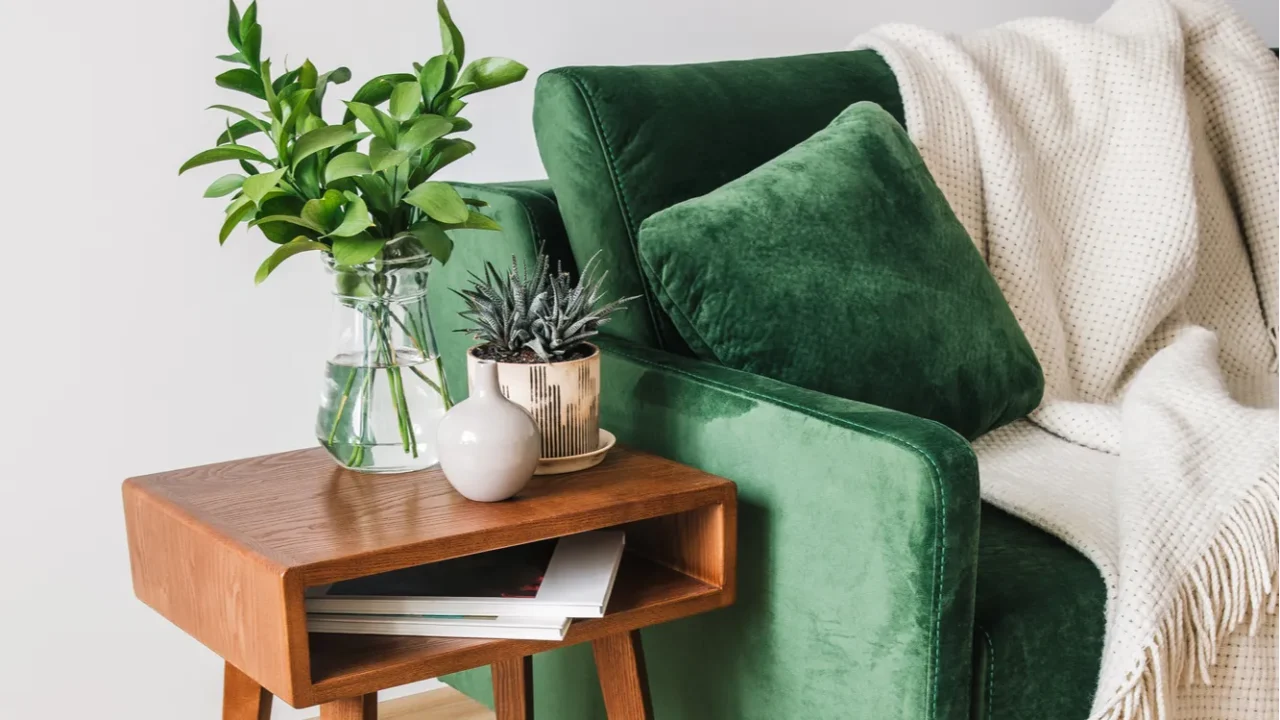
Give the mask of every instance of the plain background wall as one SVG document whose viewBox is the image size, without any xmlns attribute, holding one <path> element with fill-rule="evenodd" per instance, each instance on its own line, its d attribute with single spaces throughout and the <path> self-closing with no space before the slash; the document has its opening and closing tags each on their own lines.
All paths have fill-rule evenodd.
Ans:
<svg viewBox="0 0 1280 720">
<path fill-rule="evenodd" d="M 0 719 L 163 720 L 218 717 L 221 661 L 132 598 L 118 486 L 126 476 L 312 445 L 311 428 L 327 338 L 329 299 L 315 258 L 289 262 L 259 289 L 251 279 L 270 244 L 239 230 L 222 249 L 215 242 L 223 203 L 199 197 L 217 169 L 175 176 L 182 160 L 211 144 L 223 120 L 204 106 L 243 98 L 213 86 L 212 77 L 226 67 L 212 56 L 227 52 L 224 3 L 213 0 L 5 0 L 0 10 L 0 122 L 4 140 L 0 163 L 0 253 L 7 265 L 0 273 L 0 440 Z M 890 3 L 823 0 L 454 0 L 453 14 L 466 35 L 470 57 L 505 54 L 532 68 L 525 84 L 478 96 L 469 111 L 479 152 L 451 168 L 452 179 L 477 181 L 542 177 L 529 120 L 535 76 L 548 68 L 569 64 L 669 63 L 840 50 L 858 33 L 882 21 L 905 21 L 961 32 L 1021 16 L 1053 14 L 1091 21 L 1107 0 L 899 0 Z M 329 92 L 331 104 L 374 74 L 405 70 L 439 50 L 433 1 L 265 0 L 260 12 L 266 54 L 295 66 L 309 56 L 322 71 L 345 63 L 357 79 Z M 1237 0 L 1238 6 L 1271 46 L 1278 40 L 1276 0 Z M 276 717 L 295 718 L 314 714 L 288 711 Z"/>
</svg>

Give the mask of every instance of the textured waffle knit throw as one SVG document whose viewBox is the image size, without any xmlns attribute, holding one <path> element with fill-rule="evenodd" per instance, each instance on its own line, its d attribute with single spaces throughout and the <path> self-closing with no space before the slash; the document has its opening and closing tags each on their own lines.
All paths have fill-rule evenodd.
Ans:
<svg viewBox="0 0 1280 720">
<path fill-rule="evenodd" d="M 1045 401 L 1031 416 L 977 441 L 984 498 L 1058 535 L 1096 562 L 1108 587 L 1106 638 L 1092 716 L 1111 720 L 1276 718 L 1277 478 L 1276 345 L 1277 303 L 1277 60 L 1228 6 L 1216 0 L 1120 0 L 1092 25 L 1049 19 L 1024 20 L 958 38 L 907 26 L 881 26 L 854 43 L 878 51 L 894 70 L 903 95 L 907 129 L 945 195 L 985 258 L 1045 370 Z"/>
</svg>

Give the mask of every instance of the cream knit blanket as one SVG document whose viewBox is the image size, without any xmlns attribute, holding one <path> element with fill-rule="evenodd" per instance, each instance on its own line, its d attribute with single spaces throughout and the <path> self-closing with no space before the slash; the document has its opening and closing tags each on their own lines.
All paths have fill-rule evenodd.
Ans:
<svg viewBox="0 0 1280 720">
<path fill-rule="evenodd" d="M 1276 352 L 1277 298 L 1277 61 L 1248 27 L 1220 0 L 1121 0 L 1091 25 L 1051 19 L 1024 20 L 959 38 L 905 26 L 883 26 L 855 41 L 880 53 L 898 76 L 908 130 L 945 195 L 986 259 L 1045 370 L 1046 399 L 1031 417 L 977 442 L 984 498 L 1060 536 L 1096 562 L 1109 589 L 1104 657 L 1092 713 L 1097 719 L 1276 718 L 1277 478 Z"/>
</svg>

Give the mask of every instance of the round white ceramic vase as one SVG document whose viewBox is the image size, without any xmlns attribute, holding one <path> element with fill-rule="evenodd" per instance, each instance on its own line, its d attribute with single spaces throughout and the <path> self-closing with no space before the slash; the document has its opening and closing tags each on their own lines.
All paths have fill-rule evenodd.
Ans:
<svg viewBox="0 0 1280 720">
<path fill-rule="evenodd" d="M 440 421 L 437 435 L 441 468 L 451 485 L 467 499 L 484 502 L 500 501 L 516 495 L 531 479 L 539 461 L 541 436 L 531 416 L 521 407 L 506 399 L 499 389 L 497 364 L 486 360 L 473 370 L 469 398 L 452 408 Z"/>
</svg>

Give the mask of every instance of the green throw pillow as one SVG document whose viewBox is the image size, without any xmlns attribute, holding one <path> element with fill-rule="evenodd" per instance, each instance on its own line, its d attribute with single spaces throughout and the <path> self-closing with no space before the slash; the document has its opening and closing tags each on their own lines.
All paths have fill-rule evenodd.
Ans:
<svg viewBox="0 0 1280 720">
<path fill-rule="evenodd" d="M 792 384 L 933 419 L 972 439 L 1027 414 L 1039 403 L 1044 386 L 1040 365 L 991 274 L 901 126 L 878 105 L 863 102 L 850 106 L 828 126 L 768 163 L 709 193 L 658 212 L 642 222 L 638 243 L 641 262 L 662 306 L 693 351 L 702 358 Z"/>
</svg>

